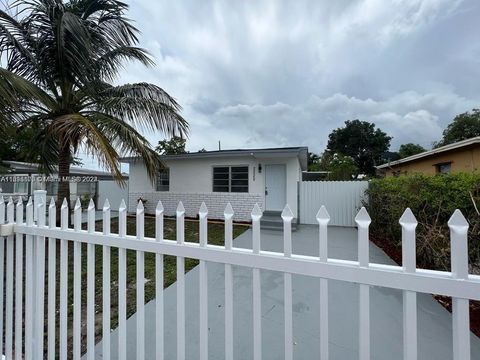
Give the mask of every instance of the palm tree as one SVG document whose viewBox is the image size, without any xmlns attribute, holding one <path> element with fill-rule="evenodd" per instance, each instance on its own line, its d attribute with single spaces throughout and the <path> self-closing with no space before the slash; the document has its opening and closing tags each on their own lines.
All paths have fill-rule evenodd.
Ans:
<svg viewBox="0 0 480 360">
<path fill-rule="evenodd" d="M 153 66 L 153 60 L 144 49 L 137 47 L 139 32 L 125 15 L 129 6 L 117 0 L 29 0 L 16 2 L 0 12 L 0 61 L 6 61 L 6 67 L 0 67 L 0 132 L 7 126 L 14 126 L 20 131 L 34 129 L 36 135 L 32 140 L 31 150 L 36 154 L 44 172 L 51 173 L 57 164 L 60 179 L 58 194 L 59 201 L 69 197 L 69 182 L 65 181 L 69 175 L 71 161 L 79 149 L 85 149 L 87 153 L 95 156 L 101 165 L 113 173 L 118 182 L 122 180 L 119 161 L 119 155 L 140 156 L 144 160 L 149 175 L 152 181 L 161 164 L 160 158 L 140 131 L 161 131 L 165 136 L 186 135 L 189 126 L 179 113 L 181 108 L 175 100 L 160 87 L 147 83 L 141 83 L 118 85 L 113 83 L 118 79 L 124 61 L 136 60 L 147 66 Z"/>
</svg>

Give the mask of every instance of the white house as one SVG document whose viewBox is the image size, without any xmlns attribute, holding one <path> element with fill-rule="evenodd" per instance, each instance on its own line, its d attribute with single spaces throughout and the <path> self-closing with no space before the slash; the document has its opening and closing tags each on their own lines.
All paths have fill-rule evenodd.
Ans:
<svg viewBox="0 0 480 360">
<path fill-rule="evenodd" d="M 202 202 L 207 204 L 210 219 L 223 219 L 224 208 L 230 201 L 235 213 L 234 219 L 240 221 L 249 221 L 252 208 L 256 202 L 262 209 L 275 213 L 281 211 L 287 203 L 297 218 L 298 184 L 302 177 L 302 171 L 307 170 L 308 147 L 287 147 L 283 148 L 247 149 L 200 152 L 161 156 L 167 169 L 161 172 L 153 183 L 149 179 L 142 159 L 131 157 L 120 160 L 129 164 L 129 211 L 134 212 L 139 199 L 145 200 L 146 213 L 154 213 L 158 200 L 162 201 L 166 215 L 174 215 L 179 201 L 183 201 L 186 211 L 186 216 L 195 217 Z"/>
</svg>

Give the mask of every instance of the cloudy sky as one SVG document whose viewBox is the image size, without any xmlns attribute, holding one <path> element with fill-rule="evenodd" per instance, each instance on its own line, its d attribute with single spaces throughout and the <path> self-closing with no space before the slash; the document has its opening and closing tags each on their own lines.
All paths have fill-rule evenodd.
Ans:
<svg viewBox="0 0 480 360">
<path fill-rule="evenodd" d="M 134 0 L 130 2 L 130 15 L 142 32 L 141 45 L 150 51 L 157 64 L 155 68 L 145 68 L 137 64 L 128 64 L 120 82 L 150 81 L 160 85 L 182 104 L 184 117 L 190 122 L 191 131 L 187 146 L 190 151 L 217 149 L 219 139 L 223 148 L 260 147 L 306 145 L 314 152 L 322 152 L 332 129 L 342 126 L 345 120 L 357 118 L 372 122 L 393 137 L 391 150 L 397 150 L 401 143 L 414 142 L 427 147 L 440 138 L 442 130 L 457 114 L 480 106 L 480 0 L 377 0 L 247 1 L 181 0 L 171 1 Z M 148 134 L 154 145 L 162 138 L 161 134 Z"/>
</svg>

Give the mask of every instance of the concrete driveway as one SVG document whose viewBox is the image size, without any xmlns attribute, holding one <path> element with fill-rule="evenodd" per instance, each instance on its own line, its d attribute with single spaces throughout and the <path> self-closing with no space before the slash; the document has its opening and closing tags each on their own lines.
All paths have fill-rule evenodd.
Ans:
<svg viewBox="0 0 480 360">
<path fill-rule="evenodd" d="M 347 360 L 358 359 L 358 285 L 339 281 L 329 281 L 329 326 L 330 360 Z M 401 291 L 383 288 L 371 287 L 371 335 L 372 359 L 385 360 L 403 360 L 402 340 L 403 334 L 402 295 Z M 294 359 L 319 359 L 319 280 L 302 276 L 293 276 L 293 309 Z M 418 294 L 418 335 L 419 359 L 445 360 L 452 359 L 452 332 L 451 315 L 428 294 Z M 262 317 L 263 359 L 283 359 L 284 340 L 283 315 L 283 273 L 262 271 Z M 234 267 L 234 359 L 252 359 L 252 273 L 249 269 Z M 224 264 L 209 263 L 209 359 L 224 359 Z M 198 267 L 186 274 L 186 334 L 187 342 L 186 359 L 198 359 L 199 298 L 198 280 L 199 274 Z M 329 231 L 329 257 L 353 260 L 357 257 L 357 233 L 355 228 L 331 227 Z M 176 289 L 174 284 L 165 290 L 165 359 L 174 359 L 176 355 Z M 293 253 L 312 255 L 318 254 L 318 228 L 314 226 L 301 226 L 293 234 Z M 155 330 L 154 325 L 155 301 L 146 304 L 146 359 L 155 359 Z M 262 250 L 282 251 L 283 246 L 282 233 L 274 231 L 262 231 Z M 134 359 L 136 350 L 135 315 L 127 321 L 128 359 Z M 379 248 L 371 243 L 369 259 L 373 262 L 390 264 L 394 263 Z M 235 246 L 251 248 L 251 230 L 235 239 Z M 480 359 L 480 339 L 472 334 L 472 359 Z M 117 358 L 117 331 L 112 332 L 112 358 Z M 96 346 L 96 359 L 101 359 L 101 343 Z"/>
</svg>

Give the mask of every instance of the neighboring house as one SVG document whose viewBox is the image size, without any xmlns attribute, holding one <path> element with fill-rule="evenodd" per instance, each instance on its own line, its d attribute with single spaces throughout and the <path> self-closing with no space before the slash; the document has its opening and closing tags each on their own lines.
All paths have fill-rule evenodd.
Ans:
<svg viewBox="0 0 480 360">
<path fill-rule="evenodd" d="M 468 172 L 474 172 L 479 170 L 480 166 L 480 137 L 476 137 L 447 145 L 398 160 L 378 166 L 377 167 L 380 173 L 388 177 L 419 173 L 429 175 L 433 175 L 443 173 Z"/>
<path fill-rule="evenodd" d="M 195 217 L 202 202 L 206 202 L 209 212 L 209 218 L 222 220 L 225 207 L 229 201 L 235 213 L 234 220 L 251 221 L 250 214 L 256 202 L 264 210 L 280 212 L 287 203 L 297 218 L 298 183 L 307 167 L 308 147 L 287 147 L 279 148 L 226 150 L 201 152 L 162 156 L 166 169 L 160 173 L 154 183 L 150 181 L 143 161 L 138 158 L 122 158 L 122 162 L 129 163 L 129 211 L 134 212 L 139 199 L 145 200 L 146 213 L 154 213 L 158 200 L 162 201 L 166 215 L 174 215 L 178 202 L 182 201 L 186 209 L 186 216 Z"/>
<path fill-rule="evenodd" d="M 82 200 L 88 201 L 90 198 L 94 199 L 98 209 L 102 208 L 106 198 L 108 198 L 111 205 L 112 210 L 117 210 L 120 204 L 122 198 L 128 198 L 128 176 L 124 176 L 124 179 L 127 183 L 122 187 L 114 181 L 112 174 L 106 172 L 72 166 L 70 169 L 70 190 L 72 206 L 78 196 Z M 5 173 L 0 173 L 0 192 L 5 196 L 22 196 L 27 197 L 33 194 L 34 190 L 46 190 L 48 202 L 52 196 L 56 199 L 58 188 L 58 174 L 55 173 L 50 176 L 46 176 L 38 172 L 38 164 L 2 160 L 3 167 L 8 171 Z"/>
</svg>

